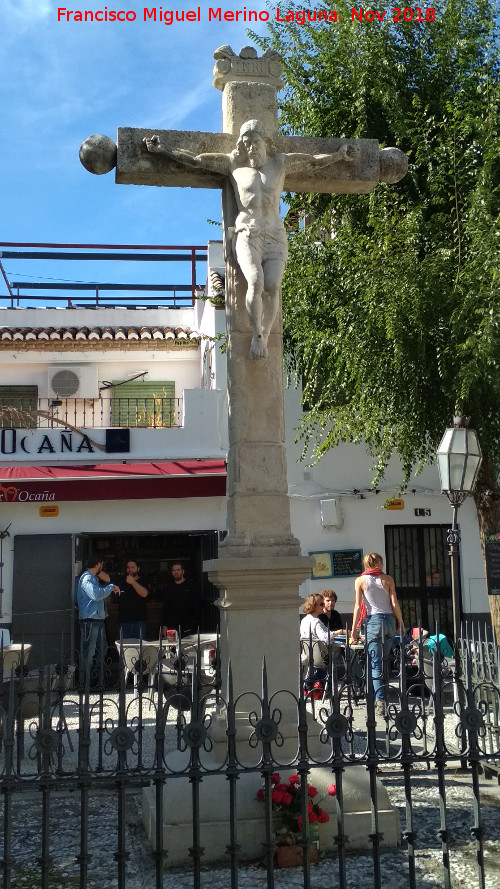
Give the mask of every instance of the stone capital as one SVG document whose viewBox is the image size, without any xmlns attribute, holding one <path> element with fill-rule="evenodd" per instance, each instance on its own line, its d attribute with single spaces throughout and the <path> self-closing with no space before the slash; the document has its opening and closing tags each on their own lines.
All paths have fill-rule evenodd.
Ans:
<svg viewBox="0 0 500 889">
<path fill-rule="evenodd" d="M 291 608 L 297 611 L 299 606 L 298 586 L 310 575 L 312 560 L 307 556 L 271 556 L 251 558 L 221 558 L 205 562 L 203 568 L 207 571 L 209 580 L 220 588 L 221 596 L 216 603 L 222 611 L 233 610 L 273 610 L 285 608 Z"/>
<path fill-rule="evenodd" d="M 213 70 L 214 79 L 213 84 L 216 88 L 223 90 L 227 83 L 236 82 L 249 82 L 270 85 L 279 90 L 285 85 L 282 78 L 283 70 L 280 54 L 270 51 L 266 52 L 262 57 L 258 58 L 256 50 L 252 47 L 244 47 L 237 56 L 228 45 L 215 50 L 214 56 L 216 60 Z"/>
</svg>

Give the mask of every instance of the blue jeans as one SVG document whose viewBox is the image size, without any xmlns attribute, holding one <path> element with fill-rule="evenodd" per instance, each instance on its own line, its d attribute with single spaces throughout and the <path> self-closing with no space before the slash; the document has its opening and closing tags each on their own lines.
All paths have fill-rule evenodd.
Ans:
<svg viewBox="0 0 500 889">
<path fill-rule="evenodd" d="M 366 619 L 366 647 L 371 666 L 371 671 L 375 700 L 385 700 L 386 692 L 383 673 L 396 632 L 396 620 L 393 614 L 373 614 Z"/>
<path fill-rule="evenodd" d="M 80 626 L 83 654 L 83 666 L 86 677 L 89 674 L 92 667 L 94 656 L 96 656 L 99 664 L 103 660 L 107 650 L 107 642 L 106 638 L 104 620 L 94 619 L 85 619 L 80 621 Z"/>
<path fill-rule="evenodd" d="M 147 620 L 128 620 L 130 621 L 125 621 L 120 624 L 120 630 L 123 639 L 146 639 L 147 627 Z"/>
</svg>

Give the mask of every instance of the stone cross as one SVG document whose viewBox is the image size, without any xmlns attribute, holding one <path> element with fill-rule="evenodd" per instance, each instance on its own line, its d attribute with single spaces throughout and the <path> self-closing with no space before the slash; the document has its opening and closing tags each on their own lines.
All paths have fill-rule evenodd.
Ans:
<svg viewBox="0 0 500 889">
<path fill-rule="evenodd" d="M 279 286 L 286 259 L 277 190 L 350 193 L 368 193 L 379 181 L 396 182 L 406 173 L 407 160 L 398 149 L 380 149 L 374 140 L 315 139 L 278 136 L 276 91 L 282 87 L 280 57 L 269 51 L 260 58 L 252 47 L 243 48 L 238 57 L 227 45 L 215 51 L 214 85 L 223 91 L 223 133 L 208 133 L 119 128 L 117 144 L 104 136 L 92 136 L 81 146 L 80 157 L 87 170 L 102 174 L 116 167 L 116 183 L 222 189 L 226 274 L 227 363 L 229 426 L 227 536 L 219 549 L 219 558 L 204 564 L 209 577 L 220 589 L 222 671 L 226 677 L 229 662 L 232 669 L 232 685 L 237 703 L 235 718 L 237 751 L 241 762 L 248 762 L 250 737 L 255 739 L 255 728 L 248 713 L 259 709 L 255 696 L 262 688 L 262 663 L 266 660 L 272 718 L 264 726 L 268 737 L 276 730 L 277 760 L 292 762 L 297 753 L 297 700 L 299 667 L 298 586 L 310 574 L 311 560 L 300 555 L 300 543 L 292 534 L 287 482 L 283 398 L 283 358 Z M 179 827 L 179 814 L 188 795 L 185 783 L 178 780 L 165 801 L 164 829 L 172 860 L 172 838 Z M 238 800 L 238 840 L 248 852 L 255 840 L 254 788 Z M 367 779 L 351 770 L 343 779 L 344 795 L 353 810 L 360 807 L 363 819 L 371 806 Z M 211 725 L 212 753 L 202 757 L 207 768 L 225 761 L 227 754 L 227 726 L 223 708 Z M 221 855 L 219 829 L 209 813 L 201 828 L 208 859 Z M 157 807 L 156 789 L 142 797 L 146 828 L 155 843 Z M 223 773 L 204 783 L 223 800 L 228 810 L 227 783 Z M 262 269 L 265 290 L 254 299 L 252 280 L 266 263 L 275 267 L 269 284 L 269 270 Z M 308 738 L 308 752 L 320 759 L 325 754 L 316 728 Z M 270 329 L 261 331 L 267 343 L 259 345 L 259 313 L 266 311 Z M 325 791 L 331 781 L 331 767 L 323 775 Z M 269 296 L 274 302 L 269 313 L 264 307 Z M 378 787 L 380 825 L 381 791 Z M 365 778 L 364 795 L 359 790 Z M 223 693 L 227 700 L 229 682 Z"/>
<path fill-rule="evenodd" d="M 278 136 L 276 91 L 283 87 L 281 57 L 269 50 L 260 59 L 252 47 L 243 48 L 238 56 L 226 45 L 215 51 L 214 86 L 222 91 L 223 131 L 219 133 L 118 128 L 117 145 L 106 136 L 93 136 L 84 142 L 79 153 L 83 165 L 92 173 L 105 173 L 116 167 L 116 183 L 222 189 L 226 269 L 226 305 L 229 426 L 227 536 L 220 548 L 220 558 L 205 566 L 211 580 L 224 591 L 218 604 L 226 618 L 222 635 L 223 654 L 233 663 L 235 690 L 259 687 L 262 656 L 266 657 L 275 688 L 297 688 L 296 654 L 291 667 L 291 639 L 297 639 L 298 586 L 310 573 L 310 559 L 300 555 L 300 542 L 292 535 L 287 482 L 283 400 L 282 326 L 278 295 L 264 349 L 254 346 L 259 327 L 248 306 L 251 271 L 244 268 L 242 235 L 234 250 L 230 248 L 244 212 L 244 224 L 250 229 L 261 221 L 252 211 L 257 190 L 265 188 L 271 160 L 274 183 L 271 197 L 273 225 L 280 227 L 277 189 L 300 192 L 367 193 L 379 182 L 396 182 L 406 174 L 407 158 L 396 148 L 379 149 L 377 140 Z M 257 161 L 252 169 L 248 159 L 239 162 L 242 141 L 249 159 L 252 147 L 244 141 L 256 133 L 266 142 L 266 162 Z M 282 256 L 272 286 L 280 283 L 285 264 Z M 252 642 L 252 658 L 241 657 L 250 638 Z M 263 234 L 263 249 L 269 247 Z M 271 628 L 281 628 L 279 637 Z"/>
</svg>

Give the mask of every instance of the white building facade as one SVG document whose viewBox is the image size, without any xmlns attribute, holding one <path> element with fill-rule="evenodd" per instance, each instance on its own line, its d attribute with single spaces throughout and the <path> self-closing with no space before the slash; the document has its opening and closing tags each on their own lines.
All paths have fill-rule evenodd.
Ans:
<svg viewBox="0 0 500 889">
<path fill-rule="evenodd" d="M 220 242 L 209 244 L 208 298 L 196 300 L 193 308 L 20 308 L 0 307 L 0 449 L 1 625 L 10 627 L 17 642 L 24 638 L 41 648 L 75 644 L 74 581 L 90 551 L 99 550 L 111 575 L 123 573 L 126 559 L 136 559 L 151 588 L 149 634 L 158 632 L 161 596 L 173 561 L 181 561 L 198 594 L 198 618 L 202 631 L 216 627 L 215 591 L 203 573 L 203 561 L 214 557 L 225 530 L 225 462 L 227 447 L 226 370 L 221 341 L 226 323 L 221 298 L 224 272 Z M 395 458 L 378 492 L 371 489 L 371 461 L 362 446 L 341 445 L 312 467 L 300 460 L 301 446 L 294 441 L 301 414 L 300 390 L 289 388 L 285 397 L 289 486 L 293 534 L 301 541 L 303 555 L 313 554 L 314 566 L 311 578 L 303 585 L 302 594 L 329 587 L 338 593 L 338 609 L 348 621 L 353 607 L 353 585 L 364 553 L 376 551 L 384 555 L 387 570 L 395 576 L 407 624 L 451 626 L 450 574 L 446 540 L 452 510 L 440 492 L 437 467 L 429 467 L 411 482 L 405 495 L 399 495 L 400 469 Z M 461 507 L 461 593 L 464 618 L 483 618 L 489 613 L 477 519 L 472 499 Z"/>
</svg>

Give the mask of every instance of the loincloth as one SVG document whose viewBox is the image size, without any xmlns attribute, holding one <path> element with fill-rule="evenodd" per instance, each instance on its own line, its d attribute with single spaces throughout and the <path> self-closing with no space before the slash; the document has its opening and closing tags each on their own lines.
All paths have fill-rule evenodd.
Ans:
<svg viewBox="0 0 500 889">
<path fill-rule="evenodd" d="M 276 259 L 286 263 L 288 252 L 288 243 L 285 229 L 280 225 L 269 227 L 259 225 L 257 220 L 237 217 L 235 224 L 233 242 L 235 253 L 237 244 L 243 242 L 255 253 L 261 262 Z"/>
</svg>

